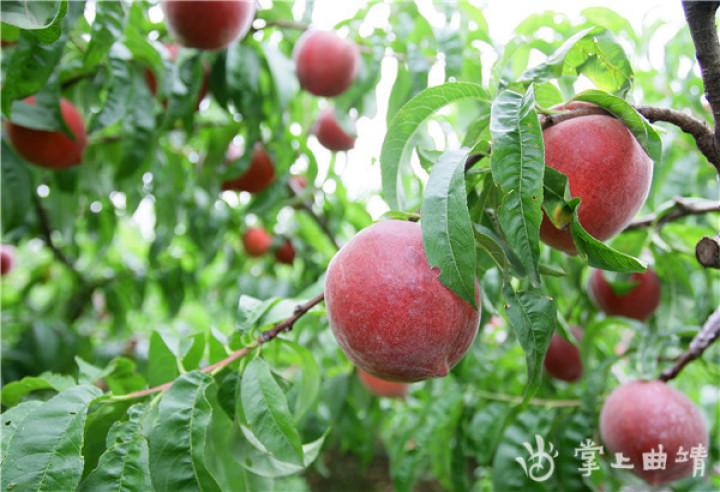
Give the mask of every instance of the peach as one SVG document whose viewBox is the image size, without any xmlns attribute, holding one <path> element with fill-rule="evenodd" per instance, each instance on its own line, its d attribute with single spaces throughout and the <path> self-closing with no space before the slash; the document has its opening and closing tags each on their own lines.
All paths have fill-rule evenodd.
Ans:
<svg viewBox="0 0 720 492">
<path fill-rule="evenodd" d="M 336 118 L 334 110 L 330 108 L 326 108 L 320 114 L 314 126 L 314 133 L 322 145 L 329 150 L 334 151 L 346 151 L 352 149 L 354 145 L 355 139 L 355 135 L 350 135 L 341 127 Z"/>
<path fill-rule="evenodd" d="M 272 237 L 262 228 L 258 227 L 254 227 L 249 229 L 243 234 L 242 239 L 243 245 L 248 255 L 252 257 L 259 257 L 266 253 L 270 248 L 272 244 Z"/>
<path fill-rule="evenodd" d="M 275 257 L 278 262 L 285 264 L 292 265 L 295 257 L 295 250 L 290 240 L 286 239 L 275 251 Z"/>
<path fill-rule="evenodd" d="M 580 223 L 593 237 L 603 241 L 615 236 L 626 227 L 643 204 L 648 194 L 652 178 L 652 162 L 630 131 L 620 120 L 607 115 L 586 115 L 563 121 L 544 130 L 545 160 L 547 165 L 567 175 L 572 196 L 582 198 L 578 213 Z M 569 230 L 556 228 L 545 215 L 540 228 L 541 239 L 551 246 L 573 255 L 576 251 Z"/>
<path fill-rule="evenodd" d="M 641 273 L 633 273 L 628 280 L 636 285 L 624 294 L 618 294 L 614 291 L 612 286 L 605 278 L 602 270 L 596 270 L 592 272 L 588 284 L 588 288 L 590 295 L 601 310 L 607 314 L 622 316 L 642 321 L 647 320 L 656 310 L 660 304 L 661 292 L 660 281 L 653 270 L 649 269 Z"/>
<path fill-rule="evenodd" d="M 248 169 L 240 176 L 226 181 L 222 183 L 222 190 L 246 191 L 252 193 L 257 193 L 262 191 L 270 185 L 275 177 L 273 161 L 259 142 L 255 144 Z M 231 161 L 240 157 L 242 154 L 237 145 L 231 144 L 226 157 L 227 161 Z"/>
<path fill-rule="evenodd" d="M 12 145 L 19 154 L 28 161 L 42 167 L 58 170 L 64 169 L 81 163 L 82 155 L 87 143 L 84 123 L 81 115 L 74 105 L 65 99 L 60 100 L 60 109 L 63 120 L 74 136 L 73 140 L 61 131 L 50 131 L 33 129 L 18 125 L 10 121 L 6 122 L 6 129 L 8 137 Z M 35 97 L 31 96 L 24 101 L 29 104 L 35 105 Z"/>
<path fill-rule="evenodd" d="M 255 0 L 165 0 L 162 5 L 170 29 L 183 46 L 205 50 L 220 50 L 246 34 L 255 16 Z"/>
<path fill-rule="evenodd" d="M 600 430 L 603 441 L 611 453 L 622 453 L 634 466 L 633 472 L 650 484 L 657 485 L 689 476 L 693 470 L 693 459 L 683 462 L 677 462 L 676 458 L 681 454 L 701 445 L 707 450 L 708 440 L 708 432 L 702 416 L 699 411 L 688 398 L 678 391 L 660 381 L 635 381 L 622 385 L 614 390 L 604 404 L 600 418 Z M 665 470 L 643 470 L 643 454 L 661 450 L 668 455 Z"/>
<path fill-rule="evenodd" d="M 583 366 L 578 347 L 569 341 L 557 334 L 553 334 L 549 347 L 544 360 L 544 366 L 547 372 L 553 377 L 564 381 L 571 382 L 578 380 L 581 376 L 583 371 Z M 578 327 L 573 326 L 571 329 L 573 335 L 578 341 L 582 339 L 582 330 Z"/>
<path fill-rule="evenodd" d="M 5 245 L 0 245 L 0 275 L 4 276 L 9 273 L 13 269 L 14 263 L 14 250 L 11 246 Z"/>
<path fill-rule="evenodd" d="M 360 232 L 337 253 L 329 265 L 326 277 L 325 298 L 330 326 L 340 346 L 351 361 L 359 368 L 377 377 L 391 381 L 408 382 L 444 376 L 456 365 L 471 345 L 478 331 L 480 308 L 475 309 L 441 283 L 437 269 L 430 268 L 424 249 L 420 224 L 406 221 L 388 220 L 371 225 Z M 476 285 L 476 300 L 480 290 Z"/>
<path fill-rule="evenodd" d="M 408 384 L 388 381 L 376 377 L 358 368 L 357 371 L 358 378 L 368 391 L 373 394 L 380 397 L 397 398 L 404 398 L 408 391 Z"/>
<path fill-rule="evenodd" d="M 336 96 L 344 92 L 349 88 L 356 76 L 359 64 L 359 55 L 357 47 L 353 42 L 342 39 L 333 32 L 311 30 L 304 33 L 297 42 L 293 55 L 296 67 L 296 73 L 301 86 L 310 93 L 319 96 L 331 97 Z"/>
</svg>

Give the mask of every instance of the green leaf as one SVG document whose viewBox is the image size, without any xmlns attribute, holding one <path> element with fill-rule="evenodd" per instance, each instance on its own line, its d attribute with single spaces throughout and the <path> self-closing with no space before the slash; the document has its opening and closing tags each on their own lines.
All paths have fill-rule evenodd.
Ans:
<svg viewBox="0 0 720 492">
<path fill-rule="evenodd" d="M 83 458 L 80 453 L 83 443 L 83 430 L 89 403 L 101 394 L 98 388 L 86 385 L 71 388 L 57 395 L 33 410 L 16 430 L 12 443 L 2 464 L 2 490 L 23 490 L 44 491 L 75 490 L 80 480 L 83 469 Z"/>
<path fill-rule="evenodd" d="M 151 490 L 150 473 L 148 462 L 148 444 L 143 434 L 142 420 L 145 410 L 145 404 L 136 404 L 128 410 L 128 421 L 116 421 L 110 429 L 107 438 L 107 448 L 100 458 L 97 466 L 82 483 L 79 490 L 88 492 L 125 490 L 132 491 Z"/>
<path fill-rule="evenodd" d="M 117 40 L 122 38 L 126 19 L 126 10 L 123 1 L 106 1 L 96 3 L 96 15 L 92 25 L 91 37 L 84 55 L 84 63 L 85 67 L 93 67 L 105 59 L 113 43 Z"/>
<path fill-rule="evenodd" d="M 312 406 L 319 392 L 321 376 L 320 375 L 320 368 L 311 351 L 305 347 L 297 343 L 283 339 L 283 344 L 291 348 L 296 355 L 301 371 L 297 381 L 292 390 L 295 397 L 292 407 L 295 421 L 299 421 Z"/>
<path fill-rule="evenodd" d="M 425 189 L 421 213 L 421 220 L 423 243 L 430 266 L 439 268 L 440 272 L 439 278 L 444 285 L 475 307 L 476 303 L 475 273 L 476 261 L 476 252 L 474 246 L 473 228 L 468 208 L 464 171 L 467 151 L 446 151 L 433 167 Z"/>
<path fill-rule="evenodd" d="M 8 451 L 10 448 L 17 430 L 28 415 L 44 403 L 38 400 L 30 400 L 19 404 L 2 413 L 0 417 L 0 423 L 2 431 L 0 433 L 1 445 L 0 462 L 4 461 Z"/>
<path fill-rule="evenodd" d="M 154 331 L 150 337 L 150 344 L 148 360 L 148 381 L 151 386 L 155 386 L 175 379 L 178 375 L 177 359 L 166 343 L 162 336 L 159 332 Z"/>
<path fill-rule="evenodd" d="M 382 178 L 383 194 L 391 209 L 401 210 L 400 201 L 398 194 L 398 174 L 401 163 L 408 156 L 409 146 L 413 136 L 423 122 L 435 112 L 450 103 L 468 99 L 487 100 L 488 96 L 482 86 L 473 83 L 455 82 L 429 88 L 421 92 L 402 107 L 397 113 L 390 124 L 383 144 L 380 158 Z"/>
<path fill-rule="evenodd" d="M 304 461 L 302 464 L 290 463 L 278 460 L 270 453 L 261 451 L 250 443 L 258 439 L 249 429 L 243 427 L 243 432 L 246 439 L 238 438 L 245 441 L 239 446 L 243 456 L 241 461 L 242 465 L 246 470 L 262 477 L 275 478 L 288 476 L 297 473 L 310 466 L 316 459 L 327 435 L 327 432 L 316 440 L 303 445 Z"/>
<path fill-rule="evenodd" d="M 281 461 L 298 464 L 303 463 L 303 453 L 300 436 L 293 423 L 286 398 L 282 390 L 273 377 L 266 362 L 261 359 L 256 359 L 249 363 L 243 374 L 241 390 L 242 407 L 247 424 L 267 451 Z"/>
<path fill-rule="evenodd" d="M 563 68 L 563 74 L 583 74 L 595 83 L 598 88 L 615 94 L 624 95 L 630 89 L 633 78 L 633 71 L 629 61 L 622 47 L 608 31 L 595 33 L 579 41 L 567 54 Z"/>
<path fill-rule="evenodd" d="M 47 1 L 41 0 L 26 1 L 14 0 L 4 0 L 0 3 L 2 18 L 2 22 L 30 32 L 38 40 L 46 44 L 56 41 L 62 33 L 61 22 L 68 10 L 68 0 L 51 0 Z"/>
<path fill-rule="evenodd" d="M 546 167 L 544 180 L 545 194 L 543 207 L 548 218 L 557 228 L 564 229 L 569 227 L 575 245 L 580 257 L 587 261 L 589 265 L 606 270 L 620 272 L 633 272 L 645 270 L 646 266 L 643 262 L 633 257 L 618 251 L 592 237 L 582 226 L 579 221 L 578 211 L 581 203 L 579 198 L 571 198 L 568 179 L 566 175 L 552 168 Z"/>
<path fill-rule="evenodd" d="M 0 165 L 1 169 L 0 179 L 4 185 L 0 197 L 2 206 L 0 210 L 3 231 L 8 231 L 15 227 L 25 225 L 28 212 L 31 208 L 31 198 L 34 191 L 31 184 L 31 176 L 27 166 L 10 147 L 4 138 L 1 145 Z"/>
<path fill-rule="evenodd" d="M 20 380 L 10 382 L 2 388 L 2 404 L 7 407 L 18 405 L 26 395 L 34 391 L 41 390 L 47 390 L 62 391 L 75 385 L 74 381 L 70 376 L 58 375 L 48 373 L 44 373 L 38 376 L 27 376 Z"/>
<path fill-rule="evenodd" d="M 276 47 L 268 43 L 262 43 L 263 53 L 275 86 L 275 93 L 277 97 L 280 109 L 285 109 L 289 103 L 299 90 L 299 85 L 296 77 L 294 73 L 294 63 L 287 57 Z"/>
<path fill-rule="evenodd" d="M 22 34 L 16 46 L 10 52 L 4 72 L 2 106 L 3 111 L 8 118 L 11 113 L 12 103 L 16 100 L 35 94 L 45 87 L 61 57 L 65 46 L 66 40 L 64 36 L 50 44 L 44 44 L 28 35 Z"/>
<path fill-rule="evenodd" d="M 543 62 L 536 66 L 525 71 L 521 76 L 519 82 L 539 82 L 562 75 L 566 57 L 579 41 L 598 32 L 597 28 L 587 28 L 573 35 L 569 38 L 553 53 Z"/>
<path fill-rule="evenodd" d="M 576 95 L 573 99 L 575 100 L 589 102 L 597 105 L 605 109 L 623 122 L 633 134 L 639 143 L 654 162 L 659 163 L 662 156 L 662 142 L 657 132 L 651 124 L 631 105 L 623 99 L 599 90 L 589 90 Z"/>
<path fill-rule="evenodd" d="M 539 386 L 541 379 L 544 358 L 556 325 L 556 308 L 555 301 L 550 298 L 540 289 L 532 289 L 518 292 L 510 285 L 506 283 L 504 288 L 505 308 L 512 331 L 525 352 L 528 377 L 525 395 L 528 400 L 535 392 Z"/>
<path fill-rule="evenodd" d="M 205 393 L 213 382 L 212 378 L 198 371 L 194 371 L 183 375 L 176 379 L 160 400 L 156 420 L 149 434 L 149 465 L 154 488 L 159 492 L 168 491 L 220 490 L 205 464 L 205 447 L 207 442 L 206 438 L 212 415 L 212 407 Z"/>
<path fill-rule="evenodd" d="M 493 103 L 491 117 L 492 148 L 491 165 L 493 178 L 504 194 L 498 214 L 498 219 L 512 249 L 516 251 L 530 278 L 535 286 L 539 283 L 538 263 L 539 259 L 539 229 L 542 218 L 544 160 L 544 147 L 540 123 L 534 109 L 534 96 L 532 86 L 524 96 L 510 91 L 503 91 Z"/>
<path fill-rule="evenodd" d="M 647 269 L 647 264 L 640 260 L 624 253 L 618 251 L 592 237 L 581 225 L 578 216 L 578 210 L 580 203 L 580 199 L 574 199 L 575 204 L 572 217 L 571 230 L 573 241 L 580 257 L 586 260 L 591 266 L 605 270 L 628 273 L 631 272 L 641 272 Z"/>
</svg>

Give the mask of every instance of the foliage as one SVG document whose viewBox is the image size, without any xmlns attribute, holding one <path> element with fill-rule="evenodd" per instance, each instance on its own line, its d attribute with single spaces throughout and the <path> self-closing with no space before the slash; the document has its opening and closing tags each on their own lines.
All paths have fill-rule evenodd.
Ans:
<svg viewBox="0 0 720 492">
<path fill-rule="evenodd" d="M 362 47 L 361 69 L 351 89 L 331 102 L 300 92 L 293 70 L 292 49 L 301 32 L 282 24 L 312 19 L 312 1 L 298 14 L 290 2 L 274 1 L 257 12 L 256 30 L 220 53 L 182 49 L 176 62 L 170 62 L 163 43 L 172 39 L 154 4 L 146 1 L 2 2 L 3 38 L 17 43 L 2 50 L 3 116 L 33 128 L 65 130 L 58 108 L 60 95 L 72 101 L 86 117 L 90 143 L 82 165 L 60 173 L 26 164 L 2 137 L 2 240 L 18 246 L 17 269 L 2 281 L 2 490 L 307 490 L 325 480 L 344 480 L 334 464 L 348 455 L 368 468 L 389 459 L 389 476 L 398 491 L 418 487 L 451 490 L 614 490 L 638 480 L 603 465 L 589 480 L 580 476 L 571 450 L 586 438 L 595 438 L 602 396 L 613 387 L 608 373 L 627 378 L 651 378 L 684 349 L 720 299 L 720 274 L 699 268 L 692 255 L 695 241 L 720 229 L 718 216 L 689 217 L 662 227 L 627 231 L 605 245 L 581 228 L 565 176 L 545 167 L 540 116 L 570 98 L 599 104 L 624 121 L 655 161 L 653 183 L 643 214 L 664 208 L 675 195 L 718 198 L 716 177 L 689 137 L 668 125 L 651 126 L 628 102 L 671 107 L 709 118 L 701 104 L 702 82 L 693 70 L 694 50 L 687 29 L 681 29 L 666 46 L 664 63 L 657 64 L 647 56 L 663 25 L 655 22 L 637 33 L 621 15 L 601 7 L 585 10 L 579 20 L 554 12 L 533 13 L 520 23 L 505 47 L 495 41 L 482 10 L 468 0 L 432 3 L 433 21 L 412 2 L 370 2 L 336 27 Z M 405 401 L 378 400 L 365 391 L 330 333 L 322 304 L 300 317 L 289 333 L 214 371 L 202 370 L 253 342 L 258 334 L 292 315 L 296 305 L 322 291 L 323 274 L 336 248 L 378 217 L 376 192 L 359 197 L 345 176 L 348 159 L 323 152 L 308 135 L 316 115 L 325 103 L 364 121 L 386 105 L 388 129 L 379 157 L 382 193 L 394 217 L 421 218 L 425 250 L 445 285 L 470 302 L 477 277 L 482 307 L 481 331 L 471 350 L 447 378 L 414 384 Z M 639 271 L 650 263 L 662 280 L 663 302 L 648 324 L 602 315 L 593 305 L 584 288 L 590 265 L 619 272 Z M 682 373 L 675 385 L 697 403 L 711 424 L 710 470 L 720 459 L 717 382 L 720 377 L 720 353 L 716 347 Z M 250 153 L 228 165 L 223 157 L 231 139 L 248 149 L 260 139 L 275 163 L 276 181 L 260 194 L 220 192 L 221 182 L 245 170 Z M 587 374 L 573 386 L 547 379 L 541 363 L 553 332 L 584 326 L 581 350 Z M 239 239 L 244 228 L 257 225 L 292 239 L 298 254 L 292 267 L 245 256 Z M 561 448 L 555 476 L 542 484 L 525 479 L 515 459 L 537 432 Z M 565 210 L 580 254 L 572 258 L 538 243 L 543 211 Z M 701 491 L 720 486 L 719 476 L 673 483 L 673 491 Z M 297 196 L 287 190 L 290 175 L 305 175 L 310 185 Z M 195 109 L 205 66 L 209 68 L 211 96 Z M 36 92 L 48 111 L 33 111 L 18 101 Z M 158 96 L 152 96 L 144 79 L 147 68 L 158 75 Z M 348 489 L 381 486 L 357 476 Z M 147 395 L 133 393 L 166 382 L 167 390 Z M 443 80 L 429 88 L 430 72 L 439 67 Z M 372 25 L 370 13 L 385 14 L 390 23 Z M 394 74 L 389 96 L 375 89 Z M 465 158 L 472 153 L 482 157 L 466 171 Z M 48 246 L 49 241 L 67 256 L 66 264 Z M 43 214 L 53 231 L 44 234 Z"/>
</svg>

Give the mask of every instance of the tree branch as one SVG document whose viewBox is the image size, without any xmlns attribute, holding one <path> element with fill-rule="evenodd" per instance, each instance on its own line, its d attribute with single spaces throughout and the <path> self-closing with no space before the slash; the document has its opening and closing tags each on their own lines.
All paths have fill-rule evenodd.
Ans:
<svg viewBox="0 0 720 492">
<path fill-rule="evenodd" d="M 336 250 L 341 249 L 335 238 L 326 221 L 317 214 L 314 211 L 311 204 L 300 195 L 302 195 L 302 191 L 292 179 L 288 183 L 288 187 L 293 195 L 299 198 L 297 205 L 300 209 L 304 211 L 313 219 L 329 240 Z"/>
<path fill-rule="evenodd" d="M 713 147 L 715 160 L 711 160 L 720 173 L 720 43 L 715 22 L 715 18 L 720 2 L 714 1 L 693 1 L 683 0 L 683 7 L 686 19 L 688 23 L 704 85 L 706 98 L 711 108 L 715 125 L 713 141 Z"/>
<path fill-rule="evenodd" d="M 674 199 L 674 205 L 670 208 L 661 213 L 655 214 L 651 214 L 633 221 L 630 225 L 625 228 L 625 231 L 654 226 L 659 228 L 668 223 L 688 216 L 705 214 L 715 212 L 720 212 L 720 202 L 708 200 L 691 200 L 680 197 Z"/>
<path fill-rule="evenodd" d="M 46 245 L 52 252 L 55 258 L 64 265 L 76 276 L 82 280 L 82 277 L 71 260 L 57 247 L 52 238 L 52 230 L 50 226 L 48 217 L 46 212 L 42 205 L 40 198 L 33 189 L 32 195 L 33 203 L 38 221 L 38 223 L 42 237 Z"/>
<path fill-rule="evenodd" d="M 705 350 L 720 337 L 720 307 L 718 307 L 710 316 L 705 323 L 701 331 L 695 337 L 690 344 L 688 350 L 681 355 L 672 367 L 662 372 L 659 378 L 662 381 L 666 382 L 675 378 L 683 369 L 686 365 L 696 359 L 700 358 Z"/>
<path fill-rule="evenodd" d="M 696 258 L 701 265 L 707 268 L 711 268 L 720 269 L 720 235 L 713 238 L 709 237 L 704 237 L 696 244 Z"/>
<path fill-rule="evenodd" d="M 715 145 L 713 131 L 703 120 L 677 110 L 647 106 L 635 106 L 634 108 L 649 121 L 653 123 L 660 121 L 670 123 L 676 126 L 693 137 L 701 153 L 720 171 L 720 154 Z M 540 116 L 542 129 L 544 129 L 564 121 L 581 116 L 596 115 L 611 115 L 607 111 L 599 107 L 587 106 L 582 106 L 577 108 L 553 114 L 545 114 Z"/>
<path fill-rule="evenodd" d="M 298 320 L 315 306 L 324 300 L 324 293 L 320 293 L 304 303 L 297 306 L 291 316 L 285 320 L 277 324 L 272 328 L 263 332 L 251 343 L 234 352 L 224 359 L 201 369 L 201 372 L 215 374 L 233 362 L 247 355 L 253 350 L 274 339 L 280 334 L 284 332 L 290 331 Z M 171 381 L 161 385 L 115 397 L 121 400 L 139 398 L 163 391 L 167 389 L 172 385 L 173 381 Z"/>
</svg>

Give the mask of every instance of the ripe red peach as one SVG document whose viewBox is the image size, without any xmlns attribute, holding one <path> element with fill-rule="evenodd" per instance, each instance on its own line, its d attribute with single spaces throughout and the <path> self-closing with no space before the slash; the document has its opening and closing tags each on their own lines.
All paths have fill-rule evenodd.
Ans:
<svg viewBox="0 0 720 492">
<path fill-rule="evenodd" d="M 358 377 L 365 388 L 373 394 L 380 397 L 399 398 L 404 398 L 408 391 L 408 384 L 403 383 L 388 381 L 374 376 L 358 368 L 357 371 Z"/>
<path fill-rule="evenodd" d="M 661 292 L 660 282 L 655 272 L 651 268 L 641 273 L 633 273 L 628 280 L 636 285 L 624 294 L 618 294 L 613 290 L 613 286 L 605 279 L 603 271 L 595 269 L 591 274 L 588 284 L 588 289 L 592 298 L 602 311 L 610 315 L 618 315 L 642 321 L 647 320 L 656 310 L 660 304 Z"/>
<path fill-rule="evenodd" d="M 246 34 L 254 18 L 255 12 L 255 0 L 165 0 L 162 5 L 170 29 L 183 46 L 205 50 L 220 50 Z"/>
<path fill-rule="evenodd" d="M 285 239 L 282 243 L 275 251 L 275 257 L 278 262 L 285 264 L 292 265 L 295 257 L 295 250 L 292 243 L 289 239 Z"/>
<path fill-rule="evenodd" d="M 677 453 L 690 452 L 692 448 L 702 445 L 707 451 L 708 439 L 708 432 L 701 413 L 686 396 L 661 381 L 634 381 L 623 385 L 614 390 L 604 404 L 600 418 L 600 430 L 603 441 L 611 453 L 620 453 L 634 465 L 633 472 L 652 485 L 660 484 L 690 476 L 693 470 L 693 460 L 689 459 L 685 462 L 676 462 Z M 660 451 L 660 446 L 667 455 L 665 470 L 643 470 L 643 454 L 653 451 Z"/>
<path fill-rule="evenodd" d="M 564 381 L 571 382 L 578 380 L 582 376 L 583 370 L 583 366 L 582 361 L 578 347 L 569 341 L 557 334 L 553 334 L 549 347 L 544 360 L 544 366 L 547 372 L 553 377 Z M 583 333 L 579 327 L 572 326 L 570 331 L 579 342 L 582 339 Z"/>
<path fill-rule="evenodd" d="M 255 144 L 248 169 L 241 176 L 225 181 L 222 185 L 222 190 L 246 191 L 252 193 L 257 193 L 265 189 L 271 184 L 275 177 L 274 166 L 270 157 L 259 142 Z M 226 157 L 227 162 L 232 161 L 240 157 L 242 153 L 237 145 L 231 144 Z"/>
<path fill-rule="evenodd" d="M 272 244 L 272 237 L 262 228 L 258 227 L 254 227 L 246 230 L 242 237 L 244 248 L 248 255 L 254 257 L 259 257 L 266 253 L 270 248 Z"/>
<path fill-rule="evenodd" d="M 377 377 L 391 381 L 408 382 L 444 376 L 456 365 L 471 345 L 477 333 L 480 308 L 476 309 L 442 284 L 437 270 L 430 267 L 424 250 L 420 224 L 406 221 L 388 220 L 371 225 L 360 232 L 337 253 L 329 265 L 326 278 L 325 298 L 330 326 L 340 346 L 351 361 L 359 368 Z M 476 285 L 476 297 L 479 301 L 479 289 Z"/>
<path fill-rule="evenodd" d="M 18 125 L 10 121 L 6 122 L 6 129 L 9 140 L 16 151 L 28 161 L 42 167 L 58 170 L 64 169 L 81 163 L 83 154 L 87 141 L 83 119 L 81 115 L 74 105 L 65 99 L 60 100 L 60 109 L 63 120 L 74 136 L 73 140 L 61 131 L 50 131 L 33 129 Z M 35 97 L 31 96 L 24 101 L 29 104 L 35 105 Z"/>
<path fill-rule="evenodd" d="M 314 126 L 314 133 L 321 144 L 330 151 L 346 151 L 352 149 L 354 145 L 355 139 L 355 135 L 349 135 L 339 124 L 335 116 L 335 111 L 331 108 L 326 108 L 320 114 Z"/>
<path fill-rule="evenodd" d="M 293 55 L 296 67 L 296 73 L 301 86 L 310 93 L 319 96 L 331 97 L 336 96 L 344 92 L 349 88 L 356 76 L 359 64 L 359 56 L 357 46 L 352 42 L 341 38 L 333 32 L 321 31 L 306 31 L 300 38 L 295 47 Z"/>
<path fill-rule="evenodd" d="M 4 276 L 9 273 L 13 269 L 14 263 L 14 250 L 11 246 L 5 245 L 0 245 L 0 275 Z"/>
<path fill-rule="evenodd" d="M 586 115 L 563 121 L 544 130 L 545 160 L 547 165 L 567 175 L 572 196 L 582 198 L 578 213 L 581 225 L 594 237 L 602 241 L 609 239 L 623 230 L 642 206 L 648 194 L 652 178 L 653 165 L 651 160 L 626 126 L 618 119 L 605 115 Z M 540 228 L 541 239 L 547 244 L 570 254 L 575 254 L 576 250 L 568 229 L 558 230 L 545 215 Z"/>
</svg>

